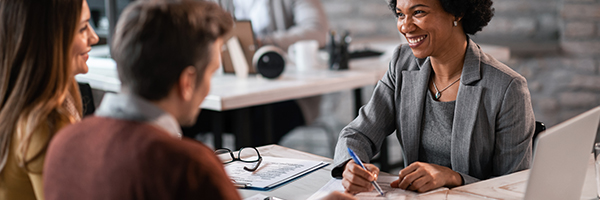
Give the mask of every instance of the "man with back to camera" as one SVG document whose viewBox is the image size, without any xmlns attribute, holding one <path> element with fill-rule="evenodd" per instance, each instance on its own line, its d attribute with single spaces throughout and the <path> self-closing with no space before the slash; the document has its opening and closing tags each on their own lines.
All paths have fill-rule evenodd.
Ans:
<svg viewBox="0 0 600 200">
<path fill-rule="evenodd" d="M 150 2 L 139 1 L 133 3 L 124 11 L 118 24 L 112 51 L 118 70 L 122 88 L 120 94 L 107 94 L 95 115 L 60 131 L 50 143 L 44 168 L 45 199 L 241 199 L 214 152 L 201 143 L 185 138 L 181 139 L 179 125 L 192 125 L 196 120 L 200 105 L 209 92 L 211 76 L 220 66 L 219 54 L 225 35 L 232 27 L 232 18 L 215 4 L 202 1 L 156 1 Z M 351 195 L 334 191 L 324 199 L 354 199 Z"/>
<path fill-rule="evenodd" d="M 107 94 L 95 115 L 60 131 L 50 145 L 44 171 L 45 199 L 241 199 L 224 170 L 220 161 L 208 147 L 196 141 L 181 138 L 180 125 L 192 125 L 196 120 L 200 105 L 209 92 L 211 76 L 220 66 L 219 56 L 224 36 L 232 27 L 232 17 L 215 4 L 202 1 L 158 1 L 148 2 L 141 1 L 132 3 L 124 12 L 118 24 L 112 49 L 112 55 L 116 63 L 122 85 L 120 94 Z"/>
</svg>

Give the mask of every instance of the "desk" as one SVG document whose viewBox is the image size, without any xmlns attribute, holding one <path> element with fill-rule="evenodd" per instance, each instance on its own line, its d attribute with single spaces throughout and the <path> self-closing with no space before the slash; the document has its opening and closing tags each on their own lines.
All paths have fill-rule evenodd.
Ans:
<svg viewBox="0 0 600 200">
<path fill-rule="evenodd" d="M 331 164 L 292 181 L 279 186 L 271 190 L 267 191 L 244 189 L 238 189 L 243 199 L 254 195 L 260 193 L 270 196 L 274 196 L 288 200 L 300 199 L 305 200 L 317 191 L 331 179 L 331 171 L 333 167 Z M 284 147 L 277 145 L 269 145 L 265 146 L 257 147 L 262 156 L 280 157 L 321 161 L 332 163 L 332 159 Z"/>
<path fill-rule="evenodd" d="M 448 199 L 455 200 L 500 199 L 522 199 L 524 195 L 529 169 L 519 172 L 451 189 L 444 192 L 427 195 L 420 195 L 418 199 Z M 306 199 L 318 190 L 331 179 L 332 164 L 325 167 L 292 181 L 268 191 L 264 191 L 243 189 L 238 190 L 243 198 L 246 198 L 254 195 L 260 193 L 270 196 L 278 197 L 289 200 L 300 199 Z M 303 152 L 276 145 L 266 145 L 258 148 L 262 156 L 266 156 L 292 158 L 332 162 L 332 159 L 327 158 Z M 596 199 L 596 187 L 593 157 L 590 157 L 581 199 Z"/>
<path fill-rule="evenodd" d="M 224 111 L 236 109 L 236 116 L 240 116 L 235 131 L 237 147 L 248 146 L 251 140 L 249 123 L 243 123 L 249 121 L 250 115 L 248 109 L 239 109 L 260 105 L 318 95 L 339 91 L 354 89 L 370 85 L 374 85 L 385 72 L 387 68 L 387 61 L 382 61 L 377 58 L 353 60 L 350 65 L 354 69 L 342 71 L 335 71 L 320 69 L 299 72 L 289 67 L 277 80 L 266 79 L 256 75 L 251 75 L 246 79 L 238 79 L 234 74 L 216 74 L 211 80 L 211 89 L 200 108 L 216 111 Z M 88 61 L 89 73 L 82 75 L 77 75 L 76 79 L 81 82 L 87 82 L 95 89 L 117 93 L 120 89 L 120 82 L 117 75 L 115 62 L 107 58 L 90 57 Z M 215 137 L 215 147 L 219 149 L 222 144 L 221 130 L 213 130 Z M 212 120 L 216 127 L 220 127 L 222 122 L 221 118 L 218 113 Z M 357 94 L 356 108 L 362 106 L 360 90 L 356 90 Z M 267 129 L 267 143 L 272 143 L 272 137 Z M 354 70 L 355 62 L 361 67 Z M 264 127 L 272 127 L 268 125 Z"/>
<path fill-rule="evenodd" d="M 400 39 L 375 39 L 356 42 L 357 46 L 366 44 L 370 48 L 386 52 L 382 57 L 354 59 L 349 62 L 350 70 L 342 71 L 329 71 L 322 65 L 319 69 L 303 72 L 299 72 L 288 66 L 280 78 L 273 80 L 265 79 L 259 76 L 252 75 L 246 79 L 238 79 L 232 74 L 216 74 L 211 81 L 211 89 L 200 108 L 216 111 L 225 111 L 272 103 L 286 100 L 290 100 L 346 90 L 354 90 L 356 112 L 363 105 L 360 87 L 375 85 L 387 71 L 389 61 L 394 48 L 400 43 Z M 106 57 L 109 49 L 105 46 L 94 47 L 90 53 L 90 57 L 87 62 L 89 70 L 87 74 L 76 75 L 76 79 L 80 82 L 88 82 L 93 89 L 111 92 L 120 92 L 120 85 L 115 62 L 111 59 Z M 508 60 L 510 51 L 504 47 L 482 45 L 482 49 L 503 61 Z M 250 138 L 248 124 L 241 124 L 236 134 L 236 147 L 247 146 Z M 215 129 L 215 147 L 218 148 L 222 146 L 221 131 Z M 217 116 L 213 119 L 215 124 L 223 123 L 221 118 Z M 248 113 L 242 109 L 239 115 L 248 118 Z M 267 142 L 272 142 L 269 138 L 267 132 Z"/>
<path fill-rule="evenodd" d="M 307 71 L 296 71 L 293 67 L 287 66 L 285 71 L 279 78 L 272 80 L 255 75 L 251 75 L 246 79 L 238 79 L 234 74 L 215 74 L 211 80 L 211 91 L 199 108 L 219 111 L 236 110 L 236 126 L 234 131 L 236 138 L 236 147 L 248 146 L 252 139 L 250 133 L 249 115 L 248 107 L 273 103 L 281 101 L 297 99 L 339 91 L 356 89 L 356 110 L 362 105 L 359 87 L 374 85 L 383 75 L 387 69 L 389 60 L 384 60 L 376 58 L 357 59 L 350 62 L 351 70 L 339 71 L 326 70 L 323 62 L 319 69 Z M 81 82 L 88 82 L 93 89 L 111 92 L 119 92 L 121 87 L 116 68 L 116 64 L 111 58 L 102 58 L 101 56 L 108 49 L 102 48 L 95 49 L 101 53 L 89 53 L 98 57 L 91 56 L 87 62 L 89 70 L 88 74 L 77 75 L 76 79 Z M 222 144 L 222 130 L 213 130 L 215 137 L 215 147 L 219 148 Z M 222 118 L 218 112 L 212 119 L 216 127 L 222 127 Z M 266 130 L 266 143 L 272 143 L 272 134 L 270 130 Z M 271 127 L 265 119 L 265 127 Z"/>
<path fill-rule="evenodd" d="M 389 59 L 368 58 L 352 60 L 350 64 L 351 70 L 336 71 L 326 70 L 324 64 L 313 70 L 300 72 L 287 65 L 283 74 L 277 79 L 266 79 L 256 75 L 251 75 L 246 79 L 239 79 L 233 74 L 216 73 L 211 80 L 211 90 L 200 107 L 206 109 L 217 111 L 223 111 L 294 99 L 361 87 L 375 84 L 387 70 Z M 87 62 L 89 70 L 87 74 L 81 74 L 76 76 L 77 81 L 89 83 L 92 88 L 103 91 L 120 92 L 120 82 L 116 68 L 116 63 L 110 58 L 96 57 L 92 55 L 99 55 L 103 53 L 90 52 L 90 57 Z M 103 46 L 93 50 L 102 52 L 106 51 Z"/>
<path fill-rule="evenodd" d="M 246 80 L 238 79 L 232 74 L 216 74 L 211 81 L 211 91 L 201 106 L 201 108 L 217 111 L 222 111 L 299 98 L 356 88 L 368 85 L 374 85 L 386 73 L 393 49 L 401 42 L 397 39 L 372 39 L 357 42 L 356 46 L 366 46 L 370 48 L 386 52 L 383 56 L 374 58 L 354 59 L 350 61 L 350 70 L 344 71 L 328 71 L 322 66 L 316 70 L 304 72 L 298 72 L 287 67 L 285 72 L 279 79 L 271 80 L 252 75 Z M 77 81 L 87 82 L 95 89 L 112 92 L 120 92 L 120 83 L 116 69 L 116 63 L 111 59 L 104 56 L 108 54 L 107 46 L 94 46 L 87 62 L 89 70 L 88 74 L 81 74 L 76 76 Z M 485 52 L 504 62 L 510 58 L 510 50 L 505 47 L 489 45 L 480 45 Z"/>
</svg>

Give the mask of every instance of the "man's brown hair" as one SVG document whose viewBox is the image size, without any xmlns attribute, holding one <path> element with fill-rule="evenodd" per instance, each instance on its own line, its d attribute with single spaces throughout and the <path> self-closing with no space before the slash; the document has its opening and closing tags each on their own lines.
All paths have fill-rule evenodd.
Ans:
<svg viewBox="0 0 600 200">
<path fill-rule="evenodd" d="M 159 100 L 167 96 L 170 90 L 179 79 L 182 72 L 187 66 L 195 66 L 198 73 L 198 82 L 200 82 L 213 53 L 221 52 L 211 52 L 211 48 L 215 41 L 231 30 L 233 23 L 231 15 L 212 2 L 187 0 L 171 1 L 163 0 L 161 1 L 141 1 L 135 2 L 128 6 L 120 17 L 112 46 L 112 56 L 116 63 L 122 86 L 132 93 L 148 100 Z"/>
</svg>

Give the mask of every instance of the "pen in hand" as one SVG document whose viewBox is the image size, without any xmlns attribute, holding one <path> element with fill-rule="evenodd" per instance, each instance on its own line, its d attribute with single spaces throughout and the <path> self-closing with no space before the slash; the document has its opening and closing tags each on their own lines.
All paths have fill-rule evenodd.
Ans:
<svg viewBox="0 0 600 200">
<path fill-rule="evenodd" d="M 368 171 L 368 169 L 364 166 L 362 162 L 350 148 L 348 148 L 348 151 L 351 157 L 354 161 L 357 164 L 364 169 Z M 385 196 L 385 195 L 378 183 L 375 180 L 371 182 L 375 188 L 379 193 L 381 196 Z"/>
</svg>

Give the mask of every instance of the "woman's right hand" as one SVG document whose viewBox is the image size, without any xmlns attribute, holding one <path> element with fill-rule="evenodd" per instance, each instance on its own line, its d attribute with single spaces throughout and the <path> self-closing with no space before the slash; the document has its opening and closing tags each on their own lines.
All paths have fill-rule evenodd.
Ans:
<svg viewBox="0 0 600 200">
<path fill-rule="evenodd" d="M 346 165 L 342 175 L 343 176 L 342 183 L 345 189 L 345 192 L 352 194 L 356 194 L 362 192 L 367 192 L 373 190 L 374 188 L 371 182 L 376 180 L 379 173 L 379 169 L 375 165 L 371 164 L 363 164 L 367 169 L 367 171 L 354 162 L 351 159 Z"/>
</svg>

